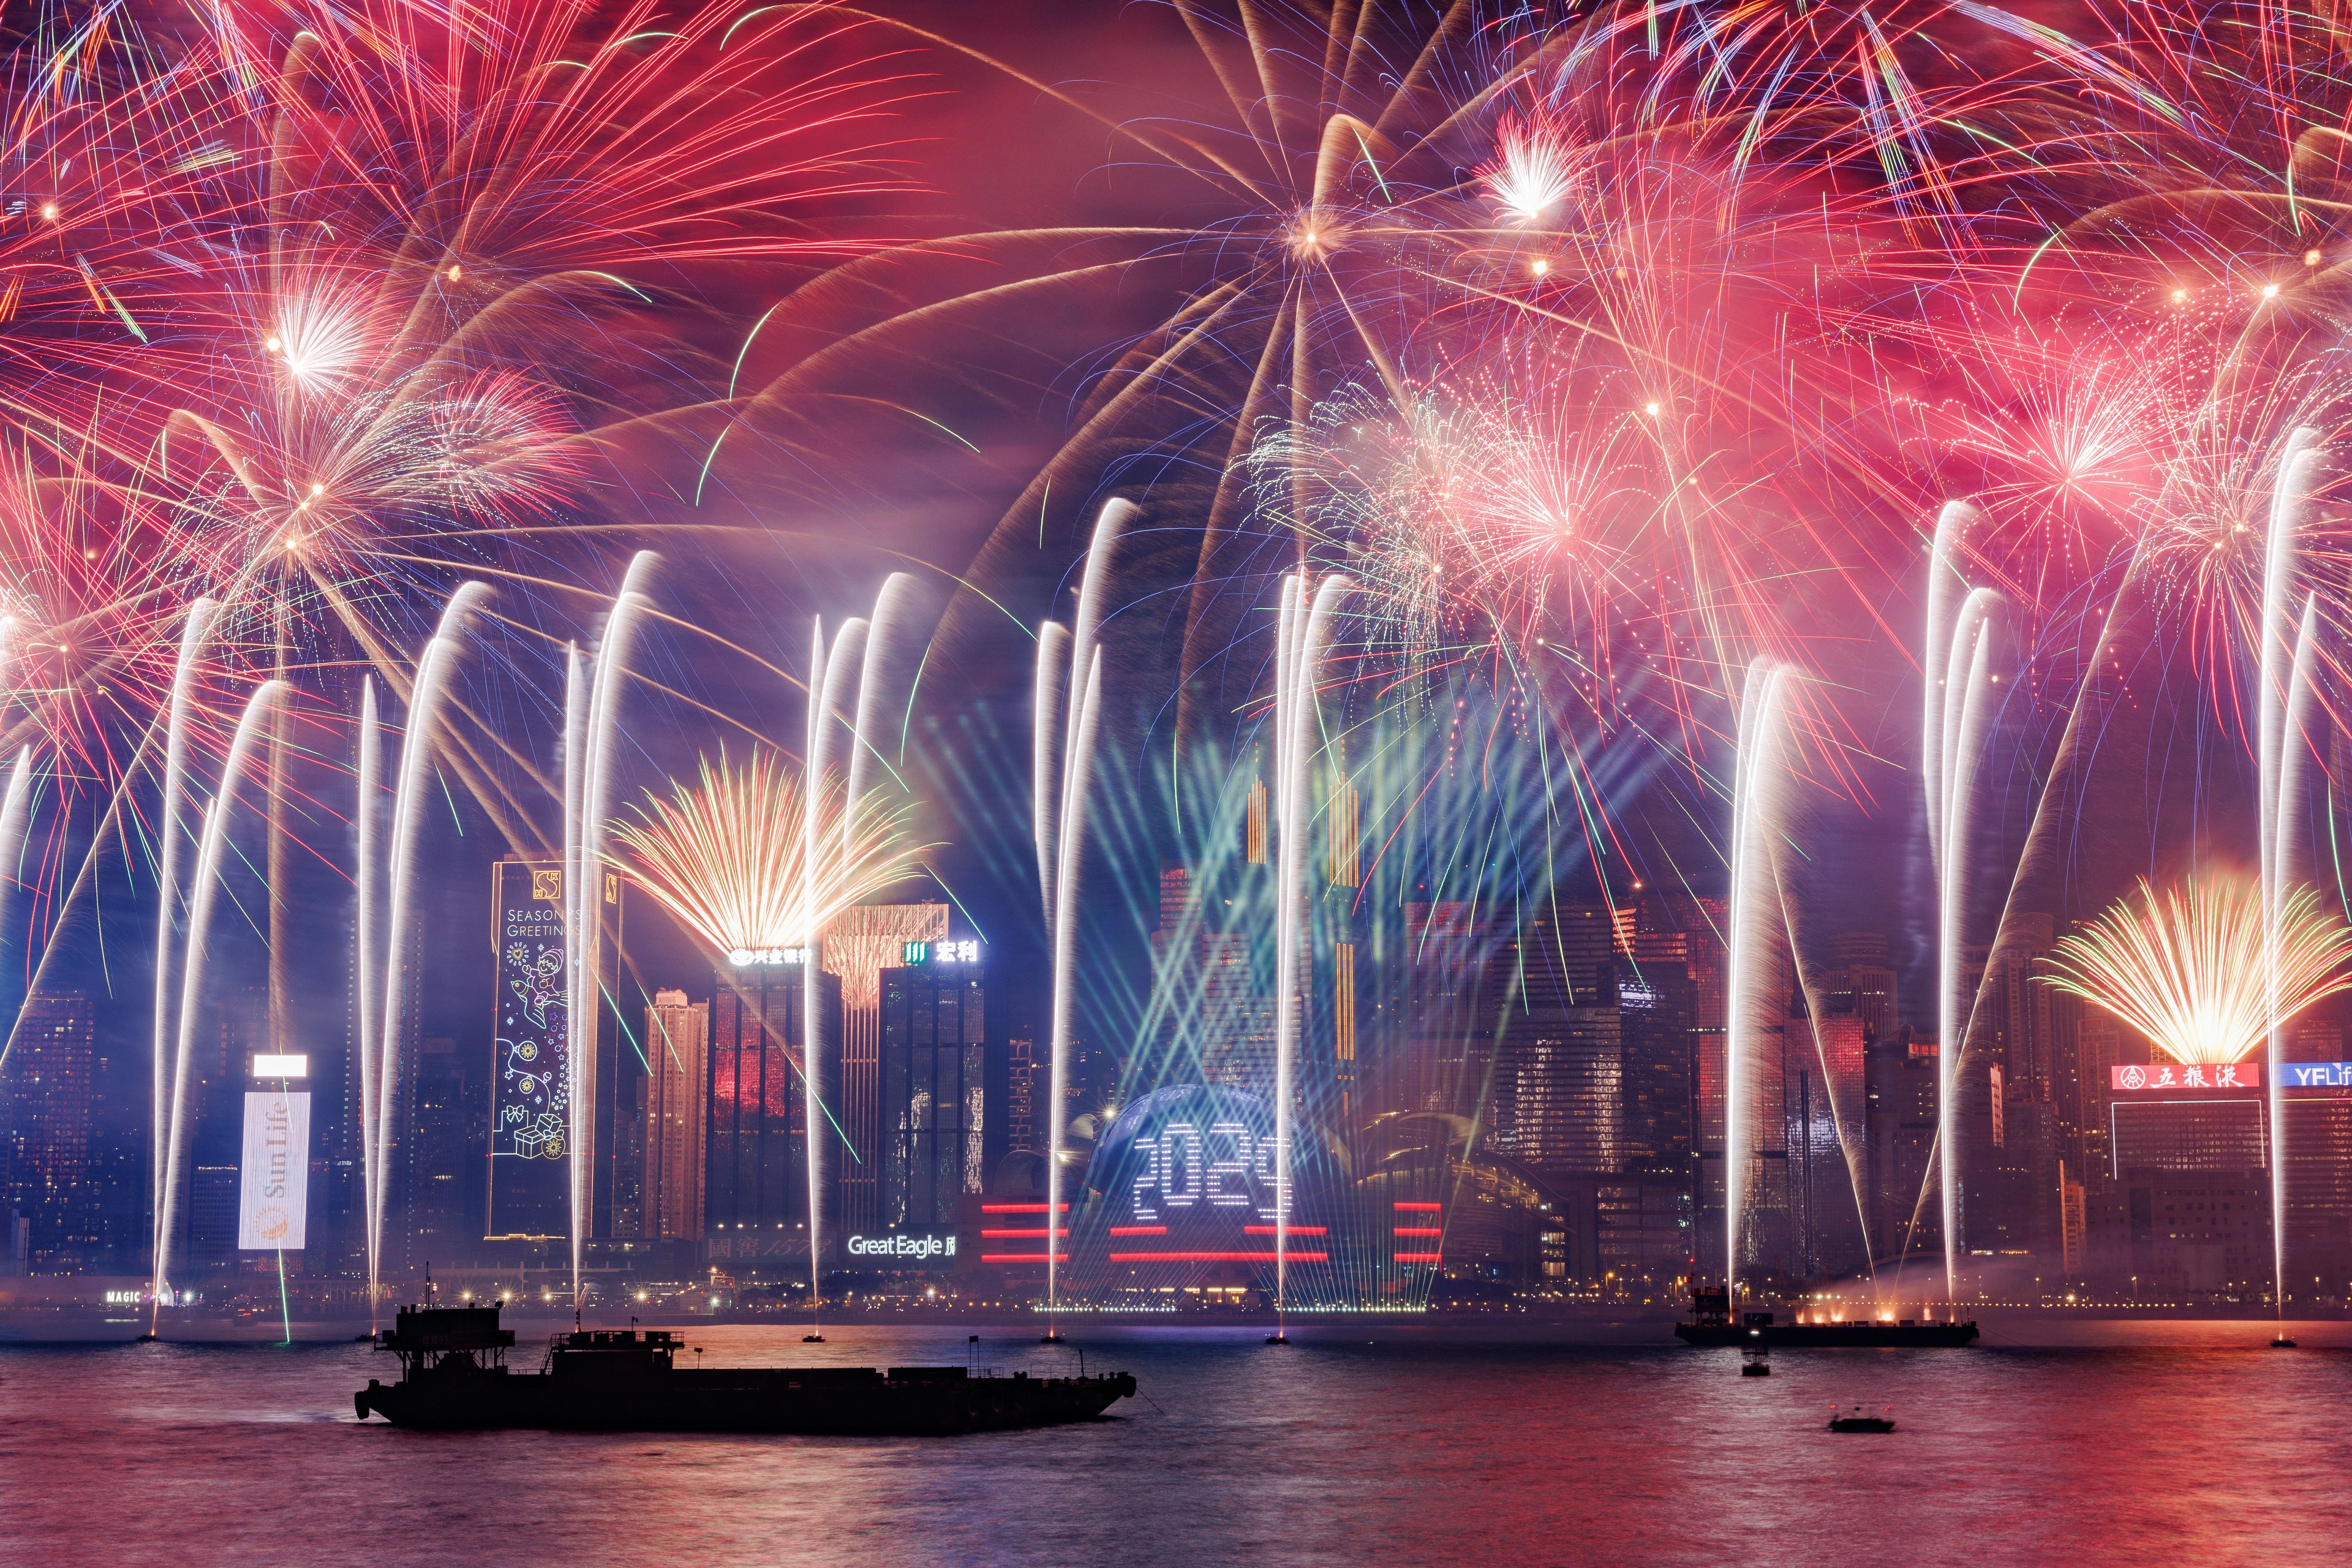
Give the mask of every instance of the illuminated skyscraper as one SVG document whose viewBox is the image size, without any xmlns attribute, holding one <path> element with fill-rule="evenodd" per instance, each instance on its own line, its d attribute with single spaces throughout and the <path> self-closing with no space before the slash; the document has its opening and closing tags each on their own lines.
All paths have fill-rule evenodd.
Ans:
<svg viewBox="0 0 2352 1568">
<path fill-rule="evenodd" d="M 1009 1034 L 1006 1043 L 1008 1063 L 1005 1142 L 1009 1153 L 1043 1154 L 1044 1147 L 1036 1118 L 1034 1031 L 1024 1029 Z"/>
<path fill-rule="evenodd" d="M 2053 990 L 2037 978 L 2055 939 L 2054 921 L 2045 913 L 2009 916 L 1998 951 L 1979 946 L 1964 949 L 1959 994 L 1969 1000 L 1961 1096 L 1962 1243 L 1970 1252 L 2042 1255 L 2056 1268 L 2060 1253 L 2058 1088 L 2063 1075 L 2055 1024 L 2068 1015 L 2053 1011 Z"/>
<path fill-rule="evenodd" d="M 0 1082 L 0 1129 L 5 1129 L 6 1165 L 0 1198 L 29 1220 L 30 1258 L 35 1268 L 87 1266 L 98 1246 L 94 1205 L 89 1191 L 93 1101 L 97 1068 L 95 1016 L 89 998 L 79 994 L 36 994 L 25 1002 L 16 1025 L 15 1042 Z"/>
<path fill-rule="evenodd" d="M 1937 1133 L 1937 1047 L 1933 1041 L 1918 1040 L 1901 1029 L 1873 1042 L 1865 1050 L 1864 1123 L 1867 1146 L 1869 1242 L 1873 1257 L 1883 1259 L 1911 1257 L 1940 1259 L 1941 1205 L 1927 1184 Z"/>
<path fill-rule="evenodd" d="M 412 1078 L 413 1121 L 404 1146 L 406 1192 L 401 1230 L 405 1238 L 404 1261 L 421 1268 L 424 1264 L 456 1265 L 475 1255 L 481 1231 L 471 1189 L 478 1157 L 471 1146 L 468 1062 L 447 1036 L 421 1038 Z M 479 1058 L 470 1064 L 479 1075 Z M 478 1076 L 473 1076 L 471 1087 L 479 1088 Z"/>
<path fill-rule="evenodd" d="M 1785 1058 L 1781 1071 L 1791 1243 L 1790 1271 L 1802 1278 L 1843 1277 L 1863 1270 L 1868 1262 L 1861 1205 L 1852 1176 L 1865 1146 L 1864 1046 L 1869 1036 L 1850 988 L 1824 994 L 1824 1008 L 1808 1016 L 1801 990 L 1792 994 L 1790 1016 L 1784 1023 L 1781 1044 Z"/>
<path fill-rule="evenodd" d="M 987 998 L 983 970 L 974 943 L 940 943 L 910 947 L 910 963 L 881 970 L 881 1135 L 877 1146 L 881 1226 L 952 1225 L 960 1200 L 982 1194 L 987 1182 Z"/>
<path fill-rule="evenodd" d="M 840 979 L 844 1025 L 837 1047 L 839 1070 L 825 1086 L 847 1142 L 861 1157 L 843 1162 L 838 1177 L 838 1216 L 847 1230 L 867 1230 L 877 1226 L 880 1210 L 875 1163 L 863 1155 L 878 1147 L 886 1132 L 880 1110 L 880 976 L 885 969 L 900 963 L 910 944 L 936 943 L 947 938 L 949 909 L 943 902 L 862 905 L 847 910 L 827 928 L 821 951 L 825 972 Z"/>
<path fill-rule="evenodd" d="M 683 990 L 659 989 L 646 1012 L 645 1043 L 647 1059 L 643 1115 L 643 1189 L 637 1234 L 646 1238 L 699 1242 L 705 1236 L 706 1120 L 709 1109 L 707 1074 L 709 1058 L 710 1005 L 688 1000 Z"/>
<path fill-rule="evenodd" d="M 1703 1270 L 1717 1268 L 1710 1260 L 1724 1258 L 1725 1152 L 1724 1052 L 1727 1015 L 1726 1002 L 1727 904 L 1722 898 L 1661 894 L 1653 890 L 1643 898 L 1637 943 L 1676 936 L 1689 973 L 1696 1252 Z"/>
<path fill-rule="evenodd" d="M 777 961 L 717 971 L 708 1094 L 708 1159 L 704 1202 L 709 1255 L 713 1264 L 740 1272 L 780 1272 L 782 1259 L 806 1258 L 807 1104 L 801 1068 L 805 1035 L 808 987 L 799 949 L 782 949 Z M 841 1039 L 840 980 L 827 973 L 819 985 L 821 1039 Z M 837 1142 L 827 1169 L 837 1172 L 842 1162 Z"/>
<path fill-rule="evenodd" d="M 1623 1062 L 1614 960 L 1615 927 L 1601 905 L 1563 905 L 1529 921 L 1489 962 L 1497 968 L 1487 987 L 1507 998 L 1495 1031 L 1491 1148 L 1540 1176 L 1617 1174 L 1623 1159 L 1622 1113 Z"/>
</svg>

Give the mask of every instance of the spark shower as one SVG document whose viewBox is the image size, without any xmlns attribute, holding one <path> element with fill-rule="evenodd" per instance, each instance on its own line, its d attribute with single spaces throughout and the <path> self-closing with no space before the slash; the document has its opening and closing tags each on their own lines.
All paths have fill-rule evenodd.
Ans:
<svg viewBox="0 0 2352 1568">
<path fill-rule="evenodd" d="M 1724 914 L 1724 1034 L 1706 1063 L 1723 1229 L 1698 1269 L 1758 1275 L 1767 1039 L 1821 984 L 1842 839 L 1878 850 L 1872 904 L 1928 1000 L 1904 1020 L 1934 1047 L 1936 1134 L 1901 1237 L 1871 1239 L 1898 1275 L 1923 1235 L 1947 1297 L 1969 1290 L 1968 1117 L 1988 1068 L 1987 976 L 2012 958 L 2170 1050 L 2261 1052 L 2273 1137 L 2284 1137 L 2288 1023 L 2342 985 L 2340 831 L 2352 402 L 2352 241 L 2340 235 L 2352 31 L 2328 6 L 2086 4 L 2064 31 L 1988 3 L 1324 6 L 1303 0 L 1129 7 L 1071 39 L 1120 89 L 1083 89 L 1007 38 L 842 5 L 271 4 L 36 7 L 5 42 L 9 154 L 0 171 L 0 840 L 23 996 L 141 951 L 142 1268 L 160 1304 L 184 1271 L 199 1053 L 233 966 L 259 963 L 272 1045 L 293 1039 L 320 974 L 347 974 L 365 1289 L 377 1300 L 420 968 L 419 899 L 467 823 L 564 866 L 571 1016 L 597 1015 L 602 877 L 628 874 L 710 947 L 805 946 L 814 986 L 832 917 L 917 875 L 969 901 L 1037 965 L 1047 1307 L 1065 1299 L 1053 1221 L 1082 1176 L 1075 1056 L 1107 1042 L 1123 1074 L 1094 1114 L 1204 1072 L 1178 1001 L 1108 972 L 1164 860 L 1205 866 L 1253 835 L 1273 887 L 1246 932 L 1271 981 L 1272 1299 L 1288 1308 L 1294 1174 L 1364 1152 L 1296 1078 L 1331 1017 L 1316 957 L 1338 904 L 1538 909 L 1570 896 L 1617 910 L 1662 889 Z M 574 1053 L 566 1145 L 575 1294 L 598 1148 L 593 1053 Z M 808 1049 L 811 1294 L 821 1297 L 827 1084 Z M 1812 1031 L 1838 1160 L 1858 1172 L 1856 1089 Z M 2285 1158 L 2271 1160 L 2273 1299 L 2289 1278 Z M 292 912 L 310 881 L 333 887 L 332 943 Z"/>
</svg>

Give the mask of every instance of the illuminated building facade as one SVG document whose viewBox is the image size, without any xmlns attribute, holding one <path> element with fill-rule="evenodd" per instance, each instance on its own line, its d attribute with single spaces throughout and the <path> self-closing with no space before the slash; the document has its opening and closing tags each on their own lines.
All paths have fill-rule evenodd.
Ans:
<svg viewBox="0 0 2352 1568">
<path fill-rule="evenodd" d="M 1938 1130 L 1937 1042 L 1915 1037 L 1899 1028 L 1890 1037 L 1874 1040 L 1865 1048 L 1864 1122 L 1867 1160 L 1869 1246 L 1873 1258 L 1941 1257 L 1941 1204 L 1928 1182 Z"/>
<path fill-rule="evenodd" d="M 451 1266 L 476 1254 L 481 1234 L 474 1210 L 473 1175 L 478 1161 L 470 1141 L 471 1108 L 468 1063 L 450 1037 L 425 1037 L 420 1040 L 413 1082 L 414 1120 L 405 1152 L 406 1194 L 404 1236 L 406 1255 L 420 1268 L 427 1262 Z"/>
<path fill-rule="evenodd" d="M 821 951 L 824 972 L 839 978 L 844 1023 L 837 1048 L 838 1071 L 825 1087 L 850 1148 L 866 1152 L 881 1145 L 887 1123 L 882 1110 L 881 976 L 887 968 L 900 963 L 911 945 L 939 943 L 948 937 L 948 906 L 935 901 L 860 906 L 846 910 L 827 928 Z M 838 1175 L 837 1209 L 840 1224 L 851 1230 L 868 1231 L 881 1222 L 882 1203 L 876 1163 L 861 1159 L 844 1161 Z"/>
<path fill-rule="evenodd" d="M 2114 1165 L 2105 1205 L 2107 1275 L 2134 1279 L 2143 1298 L 2202 1299 L 2266 1288 L 2273 1273 L 2270 1153 L 2265 1103 L 2256 1068 L 2248 1068 L 2252 1087 L 2240 1090 L 2153 1089 L 2137 1092 L 2128 1086 L 2114 1096 L 2110 1111 Z M 2144 1070 L 2151 1082 L 2164 1073 L 2161 1059 Z M 2127 1063 L 2116 1076 L 2136 1079 L 2143 1071 Z"/>
<path fill-rule="evenodd" d="M 961 1202 L 982 1195 L 988 1179 L 988 1012 L 984 970 L 977 942 L 908 943 L 906 963 L 880 970 L 880 1131 L 875 1143 L 880 1227 L 952 1226 Z"/>
<path fill-rule="evenodd" d="M 704 1238 L 710 1046 L 710 1004 L 690 1001 L 681 989 L 658 990 L 646 1012 L 645 1047 L 649 1068 L 644 1078 L 642 1121 L 642 1191 L 635 1234 L 647 1239 L 698 1242 Z"/>
<path fill-rule="evenodd" d="M 5 1130 L 5 1163 L 0 1197 L 28 1222 L 29 1264 L 34 1269 L 83 1267 L 92 1261 L 100 1245 L 90 1192 L 93 1106 L 98 1071 L 94 1010 L 89 997 L 76 993 L 36 994 L 25 1002 L 0 1086 L 0 1130 Z"/>
<path fill-rule="evenodd" d="M 1495 1030 L 1490 1148 L 1538 1177 L 1617 1173 L 1623 1160 L 1623 1058 L 1615 971 L 1615 929 L 1604 906 L 1563 905 L 1528 922 L 1511 941 L 1497 945 L 1488 988 L 1508 998 Z"/>
<path fill-rule="evenodd" d="M 708 1131 L 704 1199 L 709 1257 L 713 1264 L 740 1271 L 772 1270 L 778 1260 L 807 1256 L 807 1104 L 801 1068 L 807 1035 L 809 992 L 802 950 L 781 949 L 716 973 L 706 1117 Z M 830 974 L 820 976 L 817 996 L 819 1038 L 837 1042 L 841 1037 L 840 982 Z"/>
</svg>

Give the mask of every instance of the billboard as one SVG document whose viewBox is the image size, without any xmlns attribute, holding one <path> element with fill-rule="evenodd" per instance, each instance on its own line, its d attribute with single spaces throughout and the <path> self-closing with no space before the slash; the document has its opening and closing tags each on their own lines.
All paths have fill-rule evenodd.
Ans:
<svg viewBox="0 0 2352 1568">
<path fill-rule="evenodd" d="M 237 1247 L 243 1250 L 300 1251 L 306 1247 L 307 1187 L 310 1101 L 310 1092 L 274 1089 L 246 1092 Z"/>
<path fill-rule="evenodd" d="M 494 927 L 497 948 L 494 1044 L 490 1077 L 490 1152 L 487 1235 L 493 1237 L 563 1235 L 569 1232 L 570 1034 L 567 1000 L 568 952 L 563 914 L 563 869 L 558 861 L 500 861 L 494 866 Z"/>
<path fill-rule="evenodd" d="M 852 1234 L 845 1239 L 845 1249 L 854 1267 L 898 1270 L 928 1268 L 954 1264 L 957 1258 L 957 1233 L 950 1227 L 919 1227 L 876 1234 Z"/>
<path fill-rule="evenodd" d="M 2160 1064 L 2111 1066 L 2110 1091 L 2123 1093 L 2154 1093 L 2189 1090 L 2255 1090 L 2263 1088 L 2262 1065 L 2248 1061 L 2228 1064 Z"/>
<path fill-rule="evenodd" d="M 2326 1088 L 2337 1089 L 2352 1088 L 2352 1062 L 2339 1061 L 2308 1063 L 2284 1063 L 2279 1068 L 2282 1087 L 2302 1089 Z"/>
<path fill-rule="evenodd" d="M 1198 1279 L 1204 1264 L 1270 1268 L 1275 1258 L 1276 1220 L 1283 1217 L 1287 1233 L 1286 1258 L 1295 1266 L 1328 1261 L 1326 1226 L 1296 1223 L 1291 1192 L 1278 1191 L 1272 1109 L 1255 1095 L 1224 1086 L 1181 1085 L 1157 1089 L 1124 1108 L 1092 1153 L 1086 1185 L 1098 1196 L 1075 1228 L 1074 1249 L 1083 1263 L 1112 1265 L 1107 1279 L 1160 1285 Z M 998 1234 L 1017 1237 L 1023 1230 L 1008 1227 Z"/>
</svg>

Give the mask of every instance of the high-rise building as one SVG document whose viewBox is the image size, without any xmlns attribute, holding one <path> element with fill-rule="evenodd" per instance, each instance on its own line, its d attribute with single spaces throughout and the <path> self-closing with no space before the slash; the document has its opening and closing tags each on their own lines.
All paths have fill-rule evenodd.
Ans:
<svg viewBox="0 0 2352 1568">
<path fill-rule="evenodd" d="M 0 1127 L 6 1134 L 5 1189 L 0 1196 L 29 1222 L 30 1257 L 34 1268 L 60 1270 L 93 1266 L 100 1242 L 90 1189 L 93 1107 L 97 1072 L 95 1013 L 89 998 L 78 993 L 34 994 L 23 1005 L 4 1076 L 0 1076 Z"/>
<path fill-rule="evenodd" d="M 197 1271 L 235 1267 L 237 1257 L 237 1214 L 245 1083 L 251 1053 L 270 1050 L 267 987 L 256 984 L 221 988 L 209 1011 L 212 1026 L 191 1040 L 184 1188 L 181 1208 L 182 1230 L 174 1244 L 180 1258 Z"/>
<path fill-rule="evenodd" d="M 940 948 L 881 973 L 881 1137 L 877 1146 L 881 1226 L 952 1225 L 959 1201 L 983 1194 L 987 1180 L 987 1002 L 984 972 L 973 943 L 956 943 L 950 958 Z"/>
<path fill-rule="evenodd" d="M 1615 926 L 1607 908 L 1591 905 L 1558 905 L 1528 923 L 1491 958 L 1488 989 L 1506 998 L 1495 1031 L 1488 1147 L 1539 1176 L 1616 1174 L 1624 1162 L 1622 1040 L 1616 983 Z"/>
<path fill-rule="evenodd" d="M 1941 1201 L 1928 1183 L 1938 1131 L 1937 1045 L 1900 1029 L 1865 1047 L 1864 1119 L 1868 1176 L 1869 1248 L 1874 1258 L 1885 1260 L 1941 1254 Z"/>
<path fill-rule="evenodd" d="M 1702 1274 L 1718 1271 L 1726 1253 L 1724 1213 L 1726 1200 L 1724 1057 L 1728 1013 L 1727 1004 L 1728 905 L 1721 897 L 1659 894 L 1654 890 L 1643 897 L 1637 942 L 1675 942 L 1689 970 L 1691 992 L 1690 1010 L 1695 1249 Z"/>
<path fill-rule="evenodd" d="M 1862 1164 L 1865 1149 L 1865 1026 L 1856 1012 L 1805 1011 L 1803 993 L 1797 992 L 1781 1032 L 1783 1113 L 1790 1253 L 1785 1266 L 1800 1279 L 1843 1278 L 1864 1270 L 1868 1260 L 1861 1200 L 1853 1186 L 1853 1171 Z M 1843 990 L 1829 999 L 1852 1007 L 1853 993 Z"/>
<path fill-rule="evenodd" d="M 240 1173 L 236 1163 L 198 1163 L 189 1172 L 186 1207 L 188 1221 L 184 1259 L 197 1270 L 233 1267 L 236 1261 Z"/>
<path fill-rule="evenodd" d="M 1696 992 L 1689 956 L 1694 942 L 1687 932 L 1658 928 L 1660 909 L 1654 900 L 1636 905 L 1630 940 L 1619 921 L 1617 983 L 1622 1067 L 1622 1182 L 1601 1184 L 1597 1191 L 1598 1253 L 1604 1272 L 1658 1280 L 1686 1274 L 1698 1260 L 1696 1222 Z"/>
<path fill-rule="evenodd" d="M 421 1271 L 427 1264 L 454 1268 L 477 1255 L 483 1230 L 474 1205 L 473 1177 L 476 1166 L 471 1134 L 479 1110 L 469 1100 L 467 1064 L 452 1037 L 421 1037 L 412 1081 L 412 1120 L 404 1142 L 404 1200 L 401 1205 L 402 1263 Z"/>
<path fill-rule="evenodd" d="M 717 971 L 707 1097 L 708 1158 L 704 1198 L 709 1256 L 714 1265 L 754 1273 L 790 1258 L 807 1258 L 807 1108 L 803 1070 L 810 990 L 801 950 L 781 949 L 774 963 L 759 962 Z M 840 981 L 826 973 L 817 984 L 818 1039 L 837 1042 L 841 1037 Z M 840 1162 L 837 1142 L 825 1167 L 837 1171 Z"/>
<path fill-rule="evenodd" d="M 635 1234 L 645 1238 L 700 1242 L 705 1235 L 706 1119 L 709 1107 L 706 1083 L 710 1058 L 710 1004 L 689 1001 L 683 990 L 658 989 L 646 1013 L 645 1038 L 648 1069 L 644 1078 L 641 1132 L 642 1185 Z"/>
<path fill-rule="evenodd" d="M 1036 1121 L 1035 1079 L 1037 1064 L 1033 1029 L 1021 1029 L 1009 1034 L 1006 1044 L 1008 1060 L 1005 1143 L 1009 1153 L 1041 1154 L 1045 1152 L 1043 1133 Z"/>
<path fill-rule="evenodd" d="M 901 963 L 911 944 L 939 943 L 948 937 L 948 905 L 937 902 L 856 906 L 827 926 L 821 950 L 824 972 L 840 979 L 844 1023 L 837 1053 L 839 1072 L 826 1092 L 841 1121 L 843 1136 L 862 1157 L 842 1162 L 838 1177 L 837 1213 L 847 1230 L 871 1229 L 878 1223 L 880 1201 L 875 1163 L 863 1154 L 878 1147 L 887 1134 L 880 1110 L 880 976 L 885 969 Z"/>
<path fill-rule="evenodd" d="M 2315 1094 L 2290 1095 L 2284 1102 L 2281 1156 L 2285 1167 L 2284 1242 L 2287 1289 L 2292 1298 L 2328 1297 L 2339 1300 L 2352 1293 L 2352 1097 L 2338 1089 Z"/>
<path fill-rule="evenodd" d="M 1507 937 L 1470 902 L 1407 903 L 1401 931 L 1390 948 L 1393 973 L 1387 977 L 1388 1008 L 1396 1039 L 1384 1110 L 1407 1113 L 1477 1114 L 1503 994 L 1489 989 L 1499 969 L 1489 958 Z"/>
<path fill-rule="evenodd" d="M 1890 963 L 1888 940 L 1881 933 L 1848 931 L 1831 936 L 1826 944 L 1828 967 L 1821 977 L 1822 1010 L 1827 1016 L 1851 1016 L 1859 1020 L 1865 1040 L 1886 1038 L 1899 1026 L 1900 1016 L 1897 976 Z"/>
<path fill-rule="evenodd" d="M 565 871 L 560 862 L 506 860 L 493 865 L 494 1022 L 491 1058 L 486 1067 L 489 1126 L 485 1233 L 491 1240 L 565 1237 L 572 1229 L 570 1152 L 574 1123 L 570 1097 L 586 1074 L 574 1070 L 573 1052 L 592 1046 L 593 1030 L 574 1030 L 569 1015 L 573 954 L 565 914 Z M 414 1019 L 422 1010 L 413 1005 L 403 1012 Z"/>
<path fill-rule="evenodd" d="M 2065 1076 L 2055 1025 L 2069 1015 L 2053 1012 L 2053 989 L 2039 979 L 2055 939 L 2055 921 L 2047 914 L 2023 913 L 2006 919 L 1998 948 L 1965 947 L 1959 980 L 1969 1024 L 1961 1061 L 1958 1165 L 1962 1246 L 1974 1254 L 2042 1254 L 2056 1267 L 2060 1247 L 2058 1162 L 2061 1157 L 2059 1086 Z"/>
</svg>

